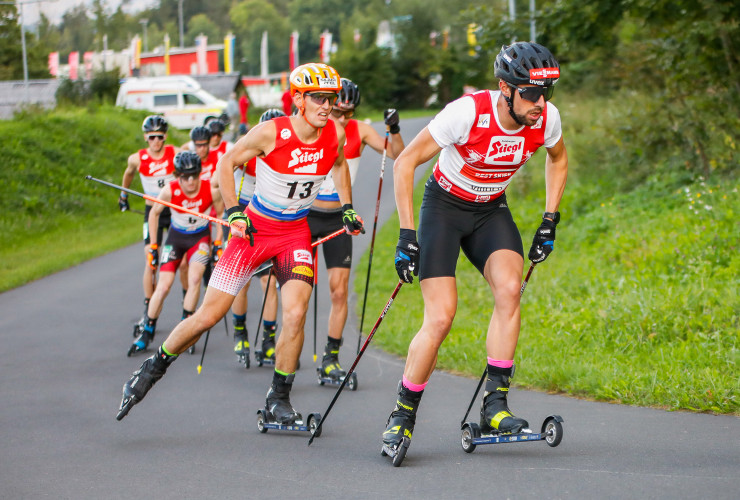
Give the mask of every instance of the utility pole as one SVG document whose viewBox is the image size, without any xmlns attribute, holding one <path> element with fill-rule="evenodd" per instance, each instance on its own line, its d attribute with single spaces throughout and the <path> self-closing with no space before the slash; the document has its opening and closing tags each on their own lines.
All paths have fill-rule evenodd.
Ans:
<svg viewBox="0 0 740 500">
<path fill-rule="evenodd" d="M 183 11 L 183 0 L 178 0 L 178 8 L 179 30 L 179 42 L 180 48 L 184 48 L 184 34 Z"/>
<path fill-rule="evenodd" d="M 143 48 L 144 52 L 148 52 L 148 39 L 147 35 L 148 19 L 144 18 L 145 19 L 140 19 L 139 22 L 142 25 L 143 29 Z"/>
<path fill-rule="evenodd" d="M 535 15 L 536 9 L 535 0 L 530 0 L 529 4 L 530 16 L 530 42 L 536 42 L 536 28 Z"/>
<path fill-rule="evenodd" d="M 19 0 L 15 2 L 5 2 L 7 1 L 0 2 L 0 4 L 11 5 L 19 4 L 20 18 L 19 20 L 21 28 L 22 48 L 23 71 L 24 79 L 24 102 L 28 102 L 28 73 L 27 54 L 25 37 L 24 14 L 24 4 L 39 3 L 46 1 L 56 1 L 54 0 Z"/>
</svg>

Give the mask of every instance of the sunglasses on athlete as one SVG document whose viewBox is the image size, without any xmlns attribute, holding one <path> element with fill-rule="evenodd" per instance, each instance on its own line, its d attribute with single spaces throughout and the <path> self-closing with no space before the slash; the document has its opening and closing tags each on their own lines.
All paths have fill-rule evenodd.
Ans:
<svg viewBox="0 0 740 500">
<path fill-rule="evenodd" d="M 323 93 L 317 92 L 315 93 L 305 93 L 304 95 L 308 97 L 316 104 L 320 106 L 327 102 L 333 105 L 338 97 L 336 93 Z"/>
<path fill-rule="evenodd" d="M 350 110 L 344 111 L 340 109 L 336 108 L 333 108 L 331 112 L 334 117 L 339 118 L 343 116 L 347 119 L 351 119 L 354 115 L 354 110 Z"/>
<path fill-rule="evenodd" d="M 542 86 L 522 87 L 507 83 L 510 88 L 517 90 L 521 98 L 530 102 L 536 103 L 542 95 L 545 101 L 549 101 L 552 97 L 554 93 L 554 86 Z"/>
<path fill-rule="evenodd" d="M 179 176 L 180 180 L 187 181 L 191 181 L 196 179 L 199 178 L 199 174 L 189 174 L 187 175 L 181 175 Z"/>
<path fill-rule="evenodd" d="M 148 135 L 147 138 L 148 141 L 159 140 L 164 140 L 164 135 Z"/>
</svg>

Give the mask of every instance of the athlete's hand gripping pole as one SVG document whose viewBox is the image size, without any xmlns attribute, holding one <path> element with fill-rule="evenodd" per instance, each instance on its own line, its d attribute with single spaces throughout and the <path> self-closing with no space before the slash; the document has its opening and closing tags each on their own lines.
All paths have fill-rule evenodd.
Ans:
<svg viewBox="0 0 740 500">
<path fill-rule="evenodd" d="M 486 377 L 487 373 L 487 368 L 485 368 L 482 375 L 470 404 L 461 422 L 461 429 L 465 424 L 468 416 Z M 536 264 L 535 262 L 531 262 L 529 269 L 524 280 L 520 289 L 520 297 L 522 296 L 527 285 L 533 270 Z"/>
<path fill-rule="evenodd" d="M 328 415 L 351 376 L 360 359 L 364 353 L 382 321 L 390 308 L 403 283 L 402 281 L 399 281 L 382 311 L 373 328 L 369 334 L 356 358 L 343 380 L 327 409 L 324 413 L 315 430 L 312 434 L 308 444 L 310 446 L 314 438 L 319 432 Z"/>
<path fill-rule="evenodd" d="M 377 196 L 374 221 L 371 242 L 368 265 L 362 309 L 360 326 L 358 334 L 357 353 L 360 350 L 366 305 L 369 283 L 371 269 L 373 257 L 374 247 L 381 197 L 387 153 L 387 149 L 390 131 L 390 125 L 387 125 L 386 128 L 379 180 L 378 192 Z"/>
<path fill-rule="evenodd" d="M 227 221 L 188 209 L 179 205 L 162 200 L 112 183 L 95 178 L 89 175 L 86 175 L 85 179 L 97 182 L 112 188 L 118 189 L 156 203 L 159 203 L 182 212 L 228 227 L 230 225 Z"/>
</svg>

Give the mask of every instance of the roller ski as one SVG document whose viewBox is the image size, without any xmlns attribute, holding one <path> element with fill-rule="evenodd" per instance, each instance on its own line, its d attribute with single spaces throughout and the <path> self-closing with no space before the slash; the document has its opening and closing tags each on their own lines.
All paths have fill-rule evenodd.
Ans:
<svg viewBox="0 0 740 500">
<path fill-rule="evenodd" d="M 529 427 L 529 423 L 524 419 L 514 416 L 508 407 L 507 397 L 514 368 L 500 368 L 489 365 L 480 382 L 470 406 L 461 424 L 462 435 L 460 440 L 464 451 L 471 454 L 477 445 L 545 440 L 549 446 L 554 447 L 560 443 L 563 434 L 562 425 L 563 419 L 557 415 L 548 416 L 543 422 L 540 433 L 534 433 Z M 483 378 L 487 378 L 485 392 L 480 413 L 480 424 L 465 421 L 483 382 Z"/>
<path fill-rule="evenodd" d="M 321 367 L 317 367 L 317 372 L 318 384 L 322 386 L 326 384 L 336 386 L 341 385 L 346 377 L 347 373 L 340 365 L 338 358 L 339 346 L 334 347 L 328 344 L 323 355 Z M 358 387 L 357 376 L 354 371 L 345 385 L 352 391 L 356 391 Z"/>
<path fill-rule="evenodd" d="M 263 331 L 263 340 L 260 349 L 255 350 L 255 359 L 259 367 L 264 365 L 271 366 L 275 366 L 275 343 L 276 325 L 274 325 L 270 328 L 265 328 Z"/>
<path fill-rule="evenodd" d="M 401 385 L 400 387 L 396 405 L 387 422 L 387 428 L 383 435 L 383 442 L 381 450 L 381 456 L 390 456 L 394 467 L 399 467 L 402 463 L 410 446 L 412 434 L 414 428 L 417 410 L 423 391 L 419 392 L 411 391 Z"/>
<path fill-rule="evenodd" d="M 120 421 L 127 415 L 132 407 L 140 402 L 151 388 L 165 373 L 169 365 L 177 356 L 167 356 L 160 347 L 158 352 L 145 360 L 137 371 L 134 372 L 130 380 L 124 384 L 122 399 L 116 419 Z"/>
<path fill-rule="evenodd" d="M 311 413 L 305 421 L 300 413 L 295 411 L 290 402 L 289 395 L 294 375 L 285 376 L 276 374 L 272 386 L 266 396 L 265 407 L 257 411 L 257 426 L 260 433 L 265 433 L 270 429 L 282 431 L 294 431 L 309 432 L 317 438 L 322 430 L 317 428 L 322 416 L 317 413 Z"/>
<path fill-rule="evenodd" d="M 245 365 L 245 368 L 250 369 L 250 346 L 248 338 L 248 333 L 246 329 L 243 325 L 234 325 L 234 338 L 235 342 L 234 353 L 236 354 L 238 362 Z"/>
</svg>

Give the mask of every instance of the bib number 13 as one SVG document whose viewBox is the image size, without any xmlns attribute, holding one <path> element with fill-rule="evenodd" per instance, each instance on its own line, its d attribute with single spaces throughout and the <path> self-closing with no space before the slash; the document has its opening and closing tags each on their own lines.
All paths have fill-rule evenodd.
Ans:
<svg viewBox="0 0 740 500">
<path fill-rule="evenodd" d="M 312 181 L 308 181 L 301 184 L 302 191 L 298 192 L 298 198 L 303 199 L 308 198 L 311 194 L 312 186 L 313 188 L 314 182 Z M 298 182 L 299 181 L 288 183 L 287 184 L 290 188 L 288 198 L 293 199 L 299 189 Z"/>
</svg>

